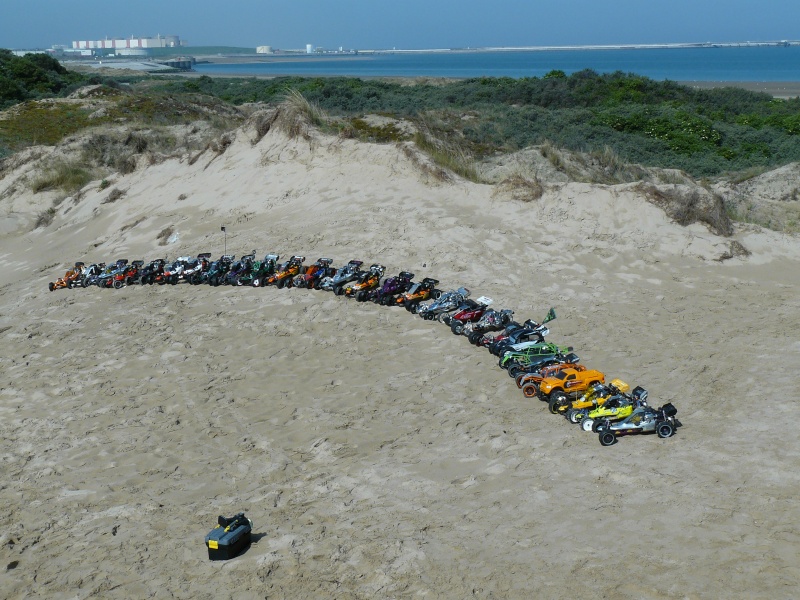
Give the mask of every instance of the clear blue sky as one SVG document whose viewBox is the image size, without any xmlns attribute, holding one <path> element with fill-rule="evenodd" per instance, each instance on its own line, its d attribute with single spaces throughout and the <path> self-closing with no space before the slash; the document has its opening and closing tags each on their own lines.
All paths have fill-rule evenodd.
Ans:
<svg viewBox="0 0 800 600">
<path fill-rule="evenodd" d="M 644 0 L 563 0 L 543 2 L 533 0 L 403 0 L 391 3 L 379 0 L 192 0 L 0 0 L 0 47 L 13 48 L 48 47 L 53 44 L 68 44 L 73 40 L 174 34 L 194 45 L 224 45 L 250 47 L 267 44 L 277 48 L 299 48 L 309 44 L 330 48 L 439 48 L 477 46 L 617 44 L 712 41 L 716 42 L 800 39 L 800 3 L 796 0 L 663 0 L 656 2 Z"/>
</svg>

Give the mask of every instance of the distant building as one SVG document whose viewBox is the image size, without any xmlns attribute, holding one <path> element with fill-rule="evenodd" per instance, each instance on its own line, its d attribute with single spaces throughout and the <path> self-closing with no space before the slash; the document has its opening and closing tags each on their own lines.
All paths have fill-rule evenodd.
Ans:
<svg viewBox="0 0 800 600">
<path fill-rule="evenodd" d="M 31 54 L 45 54 L 48 52 L 45 50 L 12 50 L 11 53 L 18 57 L 22 57 Z"/>
<path fill-rule="evenodd" d="M 273 50 L 272 46 L 258 46 L 256 49 L 256 53 L 261 54 L 272 54 Z"/>
<path fill-rule="evenodd" d="M 100 40 L 90 40 L 72 41 L 72 51 L 93 50 L 111 51 L 123 50 L 140 49 L 145 50 L 155 48 L 170 48 L 179 47 L 187 45 L 185 40 L 181 40 L 178 35 L 170 35 L 164 36 L 158 35 L 154 37 L 107 38 Z"/>
</svg>

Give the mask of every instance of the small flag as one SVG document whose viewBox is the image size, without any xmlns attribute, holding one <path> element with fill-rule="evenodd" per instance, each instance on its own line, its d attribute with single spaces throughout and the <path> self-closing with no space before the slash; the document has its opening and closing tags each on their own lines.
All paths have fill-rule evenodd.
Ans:
<svg viewBox="0 0 800 600">
<path fill-rule="evenodd" d="M 226 232 L 226 228 L 225 226 L 221 226 L 221 230 L 222 232 Z"/>
<path fill-rule="evenodd" d="M 545 324 L 551 321 L 556 319 L 556 315 L 555 311 L 553 307 L 552 306 L 546 316 L 542 322 L 542 324 Z"/>
</svg>

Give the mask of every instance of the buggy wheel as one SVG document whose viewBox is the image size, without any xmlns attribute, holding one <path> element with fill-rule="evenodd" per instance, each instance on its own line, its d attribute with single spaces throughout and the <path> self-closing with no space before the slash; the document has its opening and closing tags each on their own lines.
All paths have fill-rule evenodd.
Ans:
<svg viewBox="0 0 800 600">
<path fill-rule="evenodd" d="M 521 365 L 515 364 L 508 368 L 508 373 L 510 377 L 516 380 L 516 378 L 524 374 L 525 372 L 524 368 Z"/>
<path fill-rule="evenodd" d="M 464 330 L 464 324 L 457 320 L 453 320 L 451 323 L 451 332 L 455 335 L 462 335 Z"/>
<path fill-rule="evenodd" d="M 674 433 L 674 428 L 671 423 L 665 421 L 657 424 L 656 429 L 657 435 L 661 438 L 666 438 L 671 437 Z"/>
<path fill-rule="evenodd" d="M 595 426 L 596 424 L 595 420 L 587 417 L 585 417 L 581 422 L 581 428 L 585 431 L 589 432 L 590 431 L 596 432 Z"/>
<path fill-rule="evenodd" d="M 369 292 L 363 291 L 359 291 L 356 295 L 356 300 L 359 302 L 364 302 L 368 293 Z"/>
<path fill-rule="evenodd" d="M 522 392 L 525 398 L 536 398 L 538 390 L 535 384 L 527 384 L 522 387 Z"/>
<path fill-rule="evenodd" d="M 341 296 L 345 294 L 345 288 L 342 286 L 337 286 L 335 290 L 335 294 L 338 296 Z"/>
<path fill-rule="evenodd" d="M 122 289 L 124 286 L 124 282 L 121 280 L 115 280 L 113 283 L 113 287 L 116 289 Z"/>
<path fill-rule="evenodd" d="M 48 285 L 49 291 L 54 291 L 55 287 L 54 283 L 52 282 L 51 281 Z"/>
<path fill-rule="evenodd" d="M 609 431 L 603 431 L 599 433 L 599 440 L 602 446 L 609 446 L 613 445 L 616 441 L 616 436 L 613 432 Z"/>
<path fill-rule="evenodd" d="M 567 398 L 566 394 L 562 391 L 558 390 L 551 393 L 549 398 L 549 409 L 552 414 L 558 414 L 562 412 L 566 409 L 567 405 Z"/>
<path fill-rule="evenodd" d="M 436 300 L 440 299 L 442 294 L 441 290 L 435 289 L 432 292 L 432 297 L 435 301 Z"/>
<path fill-rule="evenodd" d="M 576 424 L 583 419 L 583 414 L 580 410 L 574 409 L 569 409 L 566 414 L 566 418 L 573 424 Z"/>
<path fill-rule="evenodd" d="M 283 289 L 285 286 L 285 279 L 281 278 L 283 279 L 279 279 L 276 283 L 276 287 L 279 289 Z"/>
</svg>

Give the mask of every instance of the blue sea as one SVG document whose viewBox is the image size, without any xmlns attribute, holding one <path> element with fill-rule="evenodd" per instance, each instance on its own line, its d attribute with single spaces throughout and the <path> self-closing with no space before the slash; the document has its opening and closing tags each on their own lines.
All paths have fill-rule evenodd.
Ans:
<svg viewBox="0 0 800 600">
<path fill-rule="evenodd" d="M 277 55 L 268 62 L 229 64 L 196 64 L 196 71 L 202 74 L 222 76 L 278 76 L 282 75 L 380 77 L 442 77 L 446 78 L 499 77 L 540 77 L 552 70 L 562 70 L 568 74 L 585 69 L 606 73 L 619 71 L 643 75 L 656 80 L 689 81 L 800 81 L 800 46 L 769 46 L 765 47 L 718 47 L 596 50 L 498 51 L 381 54 L 371 55 L 311 55 L 293 56 Z"/>
</svg>

